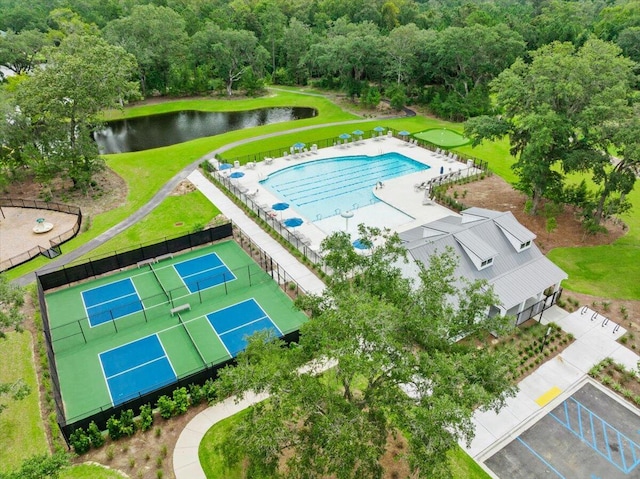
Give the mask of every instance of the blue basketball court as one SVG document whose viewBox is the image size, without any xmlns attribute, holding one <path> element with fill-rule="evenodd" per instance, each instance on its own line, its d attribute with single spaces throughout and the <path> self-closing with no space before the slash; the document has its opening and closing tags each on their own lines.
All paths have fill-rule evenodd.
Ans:
<svg viewBox="0 0 640 479">
<path fill-rule="evenodd" d="M 234 357 L 247 346 L 247 342 L 245 338 L 258 331 L 267 330 L 271 331 L 275 337 L 281 337 L 282 333 L 256 301 L 253 298 L 205 315 L 211 325 L 220 338 L 230 355 Z"/>
<path fill-rule="evenodd" d="M 173 265 L 176 271 L 188 289 L 190 293 L 193 293 L 216 286 L 236 279 L 235 275 L 231 271 L 224 263 L 216 253 L 211 253 L 203 256 L 178 263 Z"/>
<path fill-rule="evenodd" d="M 176 381 L 177 377 L 172 365 L 167 356 L 159 337 L 155 334 L 101 353 L 99 357 L 104 375 L 113 405 L 118 405 L 138 396 L 149 392 Z"/>
<path fill-rule="evenodd" d="M 94 327 L 109 321 L 143 310 L 142 302 L 130 277 L 125 279 L 100 286 L 92 289 L 86 290 L 81 293 L 90 326 Z"/>
</svg>

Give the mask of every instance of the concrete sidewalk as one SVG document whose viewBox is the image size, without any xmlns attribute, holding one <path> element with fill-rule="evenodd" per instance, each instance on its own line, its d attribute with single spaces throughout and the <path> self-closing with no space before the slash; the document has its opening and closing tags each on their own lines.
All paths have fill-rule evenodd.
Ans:
<svg viewBox="0 0 640 479">
<path fill-rule="evenodd" d="M 275 260 L 302 288 L 307 293 L 319 294 L 324 290 L 325 284 L 295 257 L 279 243 L 261 228 L 222 192 L 197 170 L 190 174 L 188 178 L 227 218 L 231 220 L 263 250 Z"/>
<path fill-rule="evenodd" d="M 236 205 L 204 176 L 197 169 L 187 177 L 226 217 L 230 219 L 239 227 L 262 249 L 268 254 L 308 293 L 320 294 L 324 290 L 325 284 L 307 268 L 303 265 L 279 243 L 263 230 Z M 206 432 L 216 423 L 266 398 L 266 395 L 258 395 L 248 394 L 244 399 L 236 403 L 235 398 L 230 398 L 203 411 L 190 421 L 180 435 L 173 453 L 173 462 L 174 472 L 177 479 L 205 479 L 205 475 L 199 461 L 198 452 L 200 443 Z"/>
<path fill-rule="evenodd" d="M 505 407 L 497 414 L 492 411 L 477 411 L 473 418 L 476 434 L 470 445 L 460 444 L 462 448 L 480 464 L 499 450 L 507 443 L 546 414 L 547 410 L 568 397 L 585 382 L 591 368 L 606 357 L 610 357 L 630 368 L 636 368 L 640 357 L 616 341 L 626 332 L 626 330 L 586 307 L 570 314 L 558 307 L 554 306 L 543 313 L 541 324 L 556 323 L 565 331 L 575 336 L 575 341 L 559 355 L 545 363 L 518 384 L 519 390 L 516 396 L 508 400 Z M 497 477 L 488 470 L 492 477 Z"/>
</svg>

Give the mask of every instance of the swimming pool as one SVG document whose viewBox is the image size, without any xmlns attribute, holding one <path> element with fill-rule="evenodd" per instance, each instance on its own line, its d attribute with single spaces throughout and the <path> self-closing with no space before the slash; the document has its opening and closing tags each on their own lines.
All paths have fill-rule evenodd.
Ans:
<svg viewBox="0 0 640 479">
<path fill-rule="evenodd" d="M 346 210 L 355 210 L 381 202 L 372 192 L 378 182 L 382 182 L 405 175 L 429 169 L 428 165 L 421 163 L 396 152 L 392 152 L 376 156 L 350 156 L 331 158 L 304 163 L 285 168 L 269 175 L 261 184 L 289 204 L 301 214 L 311 221 L 319 221 L 337 215 Z M 407 220 L 412 219 L 407 214 Z"/>
</svg>

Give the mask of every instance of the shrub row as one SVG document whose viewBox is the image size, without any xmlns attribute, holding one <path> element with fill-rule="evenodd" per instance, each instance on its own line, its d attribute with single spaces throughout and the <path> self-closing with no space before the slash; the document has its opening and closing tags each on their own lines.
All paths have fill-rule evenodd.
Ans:
<svg viewBox="0 0 640 479">
<path fill-rule="evenodd" d="M 174 390 L 171 397 L 164 395 L 159 398 L 156 404 L 156 410 L 163 420 L 186 413 L 189 407 L 201 404 L 205 400 L 210 403 L 215 401 L 218 397 L 214 381 L 210 379 L 203 385 L 191 384 L 188 390 L 184 387 Z M 118 419 L 114 414 L 107 420 L 106 427 L 107 434 L 111 440 L 116 440 L 134 435 L 137 430 L 148 431 L 154 424 L 154 411 L 150 404 L 141 405 L 137 418 L 132 409 L 122 411 Z M 92 420 L 85 432 L 82 428 L 76 429 L 70 436 L 69 441 L 76 454 L 81 455 L 93 448 L 100 448 L 105 442 L 106 436 Z"/>
</svg>

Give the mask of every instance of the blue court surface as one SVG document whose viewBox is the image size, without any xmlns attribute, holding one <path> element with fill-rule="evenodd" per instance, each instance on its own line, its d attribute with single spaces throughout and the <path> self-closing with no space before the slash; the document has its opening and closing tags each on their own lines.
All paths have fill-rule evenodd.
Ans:
<svg viewBox="0 0 640 479">
<path fill-rule="evenodd" d="M 215 252 L 206 255 L 178 263 L 174 264 L 174 268 L 180 276 L 191 294 L 235 279 L 236 278 Z"/>
<path fill-rule="evenodd" d="M 99 354 L 102 367 L 113 405 L 118 405 L 131 399 L 154 390 L 171 383 L 177 379 L 175 372 L 157 335 L 152 335 Z"/>
<path fill-rule="evenodd" d="M 129 277 L 125 279 L 84 291 L 81 293 L 89 322 L 91 327 L 143 310 L 142 303 L 133 283 Z"/>
<path fill-rule="evenodd" d="M 247 342 L 245 338 L 258 331 L 266 330 L 270 330 L 275 337 L 281 337 L 282 333 L 256 301 L 254 299 L 250 299 L 209 314 L 208 313 L 207 318 L 218 335 L 229 353 L 233 357 L 246 348 Z"/>
<path fill-rule="evenodd" d="M 593 384 L 587 383 L 536 423 L 487 460 L 485 464 L 500 478 L 509 479 L 542 478 L 575 479 L 613 479 L 640 478 L 640 415 L 621 404 Z"/>
</svg>

